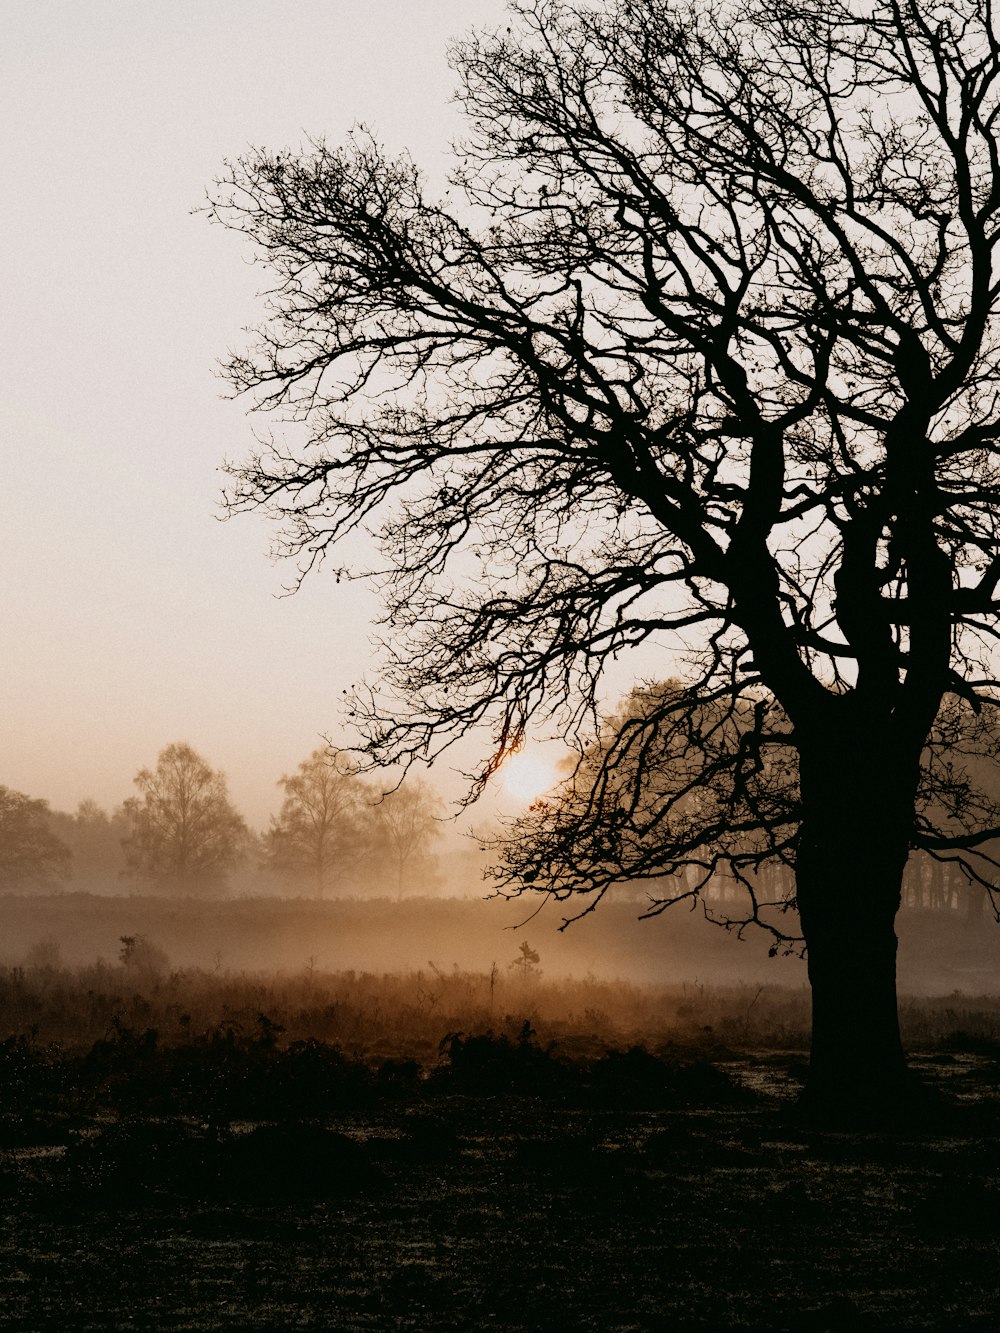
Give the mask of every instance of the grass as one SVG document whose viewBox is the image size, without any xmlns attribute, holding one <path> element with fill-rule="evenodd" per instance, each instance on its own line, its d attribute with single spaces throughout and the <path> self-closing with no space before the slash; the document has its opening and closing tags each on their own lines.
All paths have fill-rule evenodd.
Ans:
<svg viewBox="0 0 1000 1333">
<path fill-rule="evenodd" d="M 79 1052 L 110 1036 L 116 1028 L 155 1030 L 160 1047 L 186 1044 L 221 1028 L 243 1033 L 254 1032 L 263 1014 L 282 1045 L 314 1039 L 370 1059 L 404 1058 L 432 1065 L 445 1033 L 479 1034 L 529 1020 L 541 1041 L 590 1052 L 612 1045 L 684 1046 L 709 1050 L 725 1047 L 802 1051 L 809 1043 L 809 998 L 806 989 L 752 984 L 723 986 L 639 984 L 586 977 L 552 980 L 530 973 L 429 969 L 392 973 L 304 970 L 291 974 L 156 969 L 99 963 L 75 969 L 49 965 L 0 967 L 0 1034 L 31 1034 L 34 1041 Z M 904 997 L 899 1008 L 905 1040 L 913 1050 L 937 1050 L 964 1043 L 986 1049 L 1000 1043 L 1000 997 L 955 994 L 939 997 Z"/>
<path fill-rule="evenodd" d="M 373 1329 L 841 1329 L 994 1328 L 1000 1253 L 1000 1085 L 1000 999 L 953 996 L 904 1002 L 902 1016 L 923 1075 L 953 1096 L 955 1110 L 930 1133 L 828 1133 L 792 1113 L 807 1033 L 808 995 L 776 986 L 653 986 L 431 968 L 404 973 L 300 971 L 286 976 L 143 967 L 130 963 L 68 969 L 48 963 L 0 969 L 0 1164 L 0 1299 L 4 1328 Z"/>
</svg>

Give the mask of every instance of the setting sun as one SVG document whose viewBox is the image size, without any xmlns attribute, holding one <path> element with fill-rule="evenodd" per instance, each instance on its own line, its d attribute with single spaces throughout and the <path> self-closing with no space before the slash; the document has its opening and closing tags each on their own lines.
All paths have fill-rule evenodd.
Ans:
<svg viewBox="0 0 1000 1333">
<path fill-rule="evenodd" d="M 508 795 L 520 801 L 529 802 L 543 795 L 558 784 L 560 776 L 556 763 L 536 748 L 517 752 L 505 761 L 500 771 L 504 789 Z"/>
</svg>

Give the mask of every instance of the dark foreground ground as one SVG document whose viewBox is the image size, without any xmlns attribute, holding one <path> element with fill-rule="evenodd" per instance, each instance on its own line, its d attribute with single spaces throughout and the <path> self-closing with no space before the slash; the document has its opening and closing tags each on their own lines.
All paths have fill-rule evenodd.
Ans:
<svg viewBox="0 0 1000 1333">
<path fill-rule="evenodd" d="M 454 1042 L 430 1078 L 400 1060 L 363 1073 L 315 1044 L 286 1053 L 213 1052 L 157 1064 L 138 1036 L 76 1063 L 34 1062 L 26 1046 L 7 1046 L 7 1073 L 21 1071 L 21 1088 L 0 1128 L 0 1326 L 14 1329 L 198 1329 L 811 1330 L 1000 1329 L 1000 1072 L 994 1052 L 936 1052 L 916 1061 L 926 1081 L 943 1090 L 949 1105 L 927 1124 L 899 1133 L 834 1133 L 804 1124 L 793 1110 L 801 1057 L 783 1052 L 718 1054 L 710 1061 L 626 1051 L 570 1068 L 557 1062 L 524 1031 L 519 1037 Z M 208 1118 L 192 1113 L 192 1098 L 211 1108 Z"/>
</svg>

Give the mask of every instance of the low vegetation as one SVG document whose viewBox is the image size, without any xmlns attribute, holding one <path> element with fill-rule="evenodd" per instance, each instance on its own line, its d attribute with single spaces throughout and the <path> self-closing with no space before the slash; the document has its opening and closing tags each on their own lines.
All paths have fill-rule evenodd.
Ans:
<svg viewBox="0 0 1000 1333">
<path fill-rule="evenodd" d="M 325 971 L 311 965 L 283 975 L 174 967 L 156 941 L 137 932 L 120 936 L 117 962 L 67 968 L 53 939 L 39 939 L 18 964 L 0 969 L 0 1199 L 11 1224 L 0 1247 L 0 1292 L 7 1328 L 66 1327 L 67 1312 L 87 1310 L 86 1325 L 263 1329 L 314 1324 L 348 1329 L 417 1328 L 661 1327 L 665 1311 L 676 1328 L 991 1327 L 968 1320 L 994 1300 L 998 1186 L 1000 997 L 917 999 L 904 1005 L 904 1023 L 924 1082 L 944 1093 L 945 1112 L 929 1132 L 829 1134 L 797 1113 L 809 1010 L 805 989 L 762 985 L 649 985 L 543 975 L 544 949 L 519 948 L 508 964 L 487 970 Z"/>
<path fill-rule="evenodd" d="M 686 1052 L 717 1059 L 751 1051 L 804 1051 L 808 1044 L 809 992 L 773 985 L 646 985 L 588 977 L 548 979 L 534 966 L 514 965 L 482 972 L 428 966 L 411 972 L 320 971 L 313 966 L 285 975 L 193 969 L 171 970 L 165 952 L 143 936 L 122 936 L 119 963 L 70 968 L 59 965 L 56 945 L 40 940 L 22 965 L 0 967 L 0 1028 L 9 1042 L 69 1058 L 100 1049 L 130 1050 L 145 1042 L 148 1051 L 251 1049 L 275 1052 L 321 1044 L 371 1068 L 386 1060 L 410 1062 L 426 1074 L 440 1065 L 442 1048 L 464 1052 L 472 1039 L 506 1040 L 530 1029 L 534 1050 L 557 1051 L 560 1059 L 593 1058 L 613 1049 L 641 1046 L 655 1052 Z M 908 998 L 901 1007 L 905 1038 L 916 1050 L 1000 1049 L 1000 995 L 969 996 L 956 992 L 949 996 Z"/>
</svg>

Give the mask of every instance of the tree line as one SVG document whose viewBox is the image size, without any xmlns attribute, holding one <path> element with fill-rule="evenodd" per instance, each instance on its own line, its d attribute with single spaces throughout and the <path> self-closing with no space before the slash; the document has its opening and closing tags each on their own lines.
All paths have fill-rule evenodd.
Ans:
<svg viewBox="0 0 1000 1333">
<path fill-rule="evenodd" d="M 441 832 L 442 803 L 427 783 L 412 780 L 390 793 L 362 777 L 346 755 L 331 749 L 315 749 L 292 774 L 280 777 L 281 807 L 264 832 L 253 832 L 231 800 L 226 777 L 185 742 L 175 742 L 162 749 L 153 768 L 142 768 L 134 778 L 135 793 L 110 812 L 88 798 L 72 814 L 51 810 L 47 802 L 0 785 L 0 892 L 46 891 L 66 884 L 101 893 L 118 888 L 183 896 L 211 896 L 226 893 L 237 870 L 263 891 L 294 893 L 318 897 L 352 892 L 362 885 L 400 896 L 413 885 L 426 888 L 437 872 L 434 846 Z"/>
<path fill-rule="evenodd" d="M 801 935 L 795 870 L 800 799 L 798 773 L 777 747 L 759 748 L 756 740 L 763 715 L 776 736 L 788 731 L 789 723 L 776 699 L 760 687 L 738 702 L 691 696 L 683 681 L 673 678 L 636 687 L 603 719 L 595 742 L 585 747 L 561 786 L 538 800 L 492 839 L 498 894 L 516 897 L 509 884 L 543 884 L 559 895 L 569 886 L 597 898 L 624 885 L 651 917 L 678 903 L 700 904 L 709 920 L 740 931 L 752 920 L 773 935 L 773 952 L 800 947 Z M 936 719 L 924 761 L 917 806 L 917 827 L 954 828 L 1000 826 L 1000 719 L 959 701 L 943 707 Z M 910 850 L 901 885 L 902 903 L 910 907 L 963 912 L 971 921 L 1000 917 L 1000 892 L 979 871 L 962 846 L 938 850 L 917 844 Z M 983 844 L 982 858 L 999 865 L 1000 839 Z"/>
<path fill-rule="evenodd" d="M 0 892 L 46 891 L 64 885 L 101 893 L 117 889 L 210 897 L 228 892 L 234 872 L 255 891 L 322 897 L 373 889 L 396 896 L 435 883 L 443 804 L 428 784 L 411 779 L 389 794 L 363 777 L 345 753 L 319 748 L 277 784 L 284 795 L 279 812 L 261 834 L 251 830 L 230 799 L 227 780 L 185 742 L 163 748 L 153 769 L 143 768 L 134 778 L 136 793 L 109 812 L 88 798 L 72 813 L 50 810 L 48 803 L 0 785 Z M 734 819 L 725 782 L 712 802 L 702 772 L 711 762 L 720 774 L 738 760 L 754 724 L 754 706 L 740 714 L 701 707 L 681 746 L 662 727 L 661 706 L 684 689 L 675 679 L 634 689 L 606 719 L 601 738 L 587 753 L 583 783 L 578 772 L 490 840 L 501 878 L 519 856 L 527 879 L 540 865 L 550 884 L 562 873 L 603 875 L 609 861 L 628 871 L 618 888 L 656 914 L 668 903 L 699 898 L 707 914 L 722 924 L 740 924 L 747 905 L 784 940 L 793 941 L 797 925 L 784 919 L 796 906 L 793 848 L 783 861 Z M 1000 807 L 995 756 L 1000 750 L 997 728 L 967 712 L 951 725 L 944 776 L 926 787 L 925 802 Z M 939 858 L 917 850 L 909 858 L 903 882 L 904 905 L 982 918 L 996 903 L 957 854 Z M 783 802 L 793 809 L 796 797 L 787 775 L 768 765 L 759 775 L 776 825 Z M 663 823 L 672 819 L 670 847 L 686 841 L 690 854 L 685 865 L 664 856 Z M 688 762 L 694 732 L 700 736 L 699 782 L 692 788 Z M 623 805 L 628 803 L 630 835 L 623 839 Z M 641 806 L 652 814 L 649 829 L 642 826 Z"/>
</svg>

